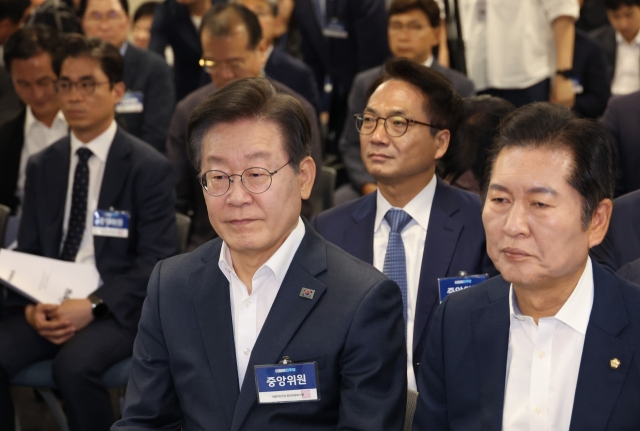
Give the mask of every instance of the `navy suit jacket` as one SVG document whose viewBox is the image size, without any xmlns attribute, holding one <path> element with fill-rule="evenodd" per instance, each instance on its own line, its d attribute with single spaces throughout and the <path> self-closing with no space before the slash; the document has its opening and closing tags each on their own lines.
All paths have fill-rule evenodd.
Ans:
<svg viewBox="0 0 640 431">
<path fill-rule="evenodd" d="M 190 253 L 177 256 L 159 263 L 152 274 L 134 349 L 134 357 L 122 419 L 111 430 L 133 431 L 153 429 L 177 430 L 256 431 L 331 430 L 402 431 L 406 401 L 406 360 L 401 296 L 397 285 L 372 268 L 326 242 L 305 223 L 306 233 L 291 263 L 251 354 L 243 384 L 239 387 L 230 299 L 229 283 L 218 264 L 222 241 L 218 238 Z M 318 362 L 320 402 L 257 404 L 254 365 L 275 364 L 288 355 L 293 362 Z M 302 286 L 316 291 L 311 300 L 299 296 Z"/>
<path fill-rule="evenodd" d="M 640 168 L 640 124 L 637 119 L 640 118 L 640 91 L 630 94 L 611 98 L 602 119 L 603 123 L 609 127 L 615 139 L 615 147 L 618 166 L 618 177 L 616 187 L 616 196 L 618 196 L 640 189 L 640 176 L 638 172 Z"/>
<path fill-rule="evenodd" d="M 433 312 L 439 304 L 438 278 L 456 276 L 461 271 L 465 271 L 469 274 L 488 273 L 491 277 L 497 273 L 486 253 L 485 236 L 481 218 L 480 204 L 477 196 L 465 191 L 451 187 L 438 177 L 427 233 L 420 275 L 413 338 L 413 365 L 416 376 L 429 329 Z M 376 211 L 376 192 L 354 201 L 347 203 L 319 214 L 312 222 L 315 229 L 327 240 L 335 244 L 352 255 L 370 264 L 373 264 L 373 240 Z"/>
<path fill-rule="evenodd" d="M 413 431 L 435 430 L 500 431 L 502 424 L 510 325 L 509 294 L 510 284 L 500 276 L 474 287 L 448 296 L 436 312 L 418 380 L 420 393 L 413 425 Z M 640 288 L 620 278 L 593 262 L 594 300 L 585 338 L 571 419 L 570 431 L 630 431 L 640 429 L 640 357 L 635 350 L 640 347 Z M 617 369 L 612 369 L 609 362 L 613 358 L 618 358 L 622 365 Z"/>
<path fill-rule="evenodd" d="M 579 80 L 583 88 L 583 92 L 576 95 L 574 110 L 581 115 L 587 118 L 599 118 L 605 110 L 609 99 L 611 95 L 610 89 L 611 81 L 607 72 L 607 64 L 605 58 L 603 49 L 584 32 L 576 28 L 573 64 L 574 77 Z"/>
<path fill-rule="evenodd" d="M 267 75 L 280 82 L 301 95 L 314 107 L 317 113 L 321 112 L 320 96 L 313 71 L 309 66 L 284 51 L 274 48 L 271 53 L 263 69 Z"/>
<path fill-rule="evenodd" d="M 109 306 L 110 311 L 121 325 L 135 332 L 139 318 L 149 278 L 154 265 L 160 260 L 172 255 L 177 251 L 178 243 L 174 209 L 175 194 L 172 186 L 170 165 L 163 156 L 146 144 L 118 128 L 108 154 L 98 201 L 98 209 L 107 210 L 111 208 L 130 212 L 129 238 L 94 236 L 96 267 L 104 284 L 94 293 Z M 65 137 L 30 158 L 28 163 L 25 190 L 25 199 L 18 236 L 18 251 L 59 259 L 63 235 L 63 223 L 70 165 L 70 137 Z"/>
<path fill-rule="evenodd" d="M 128 132 L 162 152 L 164 152 L 168 128 L 176 102 L 173 78 L 169 67 L 163 59 L 154 52 L 141 50 L 129 43 L 124 56 L 124 76 L 123 80 L 127 90 L 143 93 L 144 110 L 140 113 L 127 113 L 122 115 L 126 123 Z"/>
<path fill-rule="evenodd" d="M 612 82 L 614 77 L 617 53 L 617 43 L 615 35 L 615 29 L 608 23 L 603 26 L 589 32 L 589 36 L 597 42 L 603 50 L 606 61 L 606 71 L 609 82 Z"/>
<path fill-rule="evenodd" d="M 18 180 L 22 149 L 24 144 L 24 131 L 26 115 L 26 109 L 24 106 L 21 111 L 13 118 L 0 125 L 0 204 L 7 206 L 15 213 L 16 209 L 20 203 L 18 198 L 15 194 Z"/>
</svg>

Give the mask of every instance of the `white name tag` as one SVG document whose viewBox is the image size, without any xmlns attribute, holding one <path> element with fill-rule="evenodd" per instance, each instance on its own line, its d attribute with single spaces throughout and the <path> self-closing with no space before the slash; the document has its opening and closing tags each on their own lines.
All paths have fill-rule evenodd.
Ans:
<svg viewBox="0 0 640 431">
<path fill-rule="evenodd" d="M 116 113 L 124 114 L 129 113 L 139 113 L 143 112 L 144 108 L 143 101 L 144 97 L 142 92 L 138 91 L 126 91 L 119 103 L 116 105 L 115 110 Z"/>
<path fill-rule="evenodd" d="M 95 236 L 102 236 L 122 238 L 127 238 L 129 233 L 129 228 L 130 214 L 125 211 L 114 211 L 96 210 L 93 214 L 93 221 L 92 234 Z"/>
</svg>

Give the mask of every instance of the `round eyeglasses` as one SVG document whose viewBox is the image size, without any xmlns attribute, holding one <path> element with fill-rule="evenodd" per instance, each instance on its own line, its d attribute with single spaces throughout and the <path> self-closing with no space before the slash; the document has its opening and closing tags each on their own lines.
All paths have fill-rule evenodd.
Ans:
<svg viewBox="0 0 640 431">
<path fill-rule="evenodd" d="M 98 82 L 92 79 L 85 78 L 78 81 L 74 82 L 67 79 L 62 79 L 54 82 L 54 88 L 57 93 L 62 94 L 69 94 L 72 90 L 75 87 L 79 93 L 85 96 L 90 96 L 95 92 L 96 86 L 110 84 L 110 81 Z"/>
<path fill-rule="evenodd" d="M 216 170 L 207 171 L 197 177 L 204 191 L 211 196 L 222 196 L 230 189 L 230 185 L 234 181 L 232 177 L 237 176 L 241 177 L 241 182 L 246 190 L 254 194 L 260 194 L 266 192 L 270 187 L 272 183 L 272 177 L 282 169 L 291 163 L 291 159 L 287 163 L 276 170 L 271 172 L 264 168 L 258 167 L 252 167 L 245 170 L 240 174 L 228 174 L 222 171 Z"/>
<path fill-rule="evenodd" d="M 427 126 L 439 130 L 441 129 L 430 124 L 411 119 L 398 115 L 386 117 L 378 117 L 371 114 L 356 114 L 354 115 L 357 131 L 363 135 L 368 135 L 374 132 L 380 119 L 384 120 L 384 127 L 388 134 L 393 137 L 399 137 L 405 134 L 410 124 L 415 124 Z"/>
</svg>

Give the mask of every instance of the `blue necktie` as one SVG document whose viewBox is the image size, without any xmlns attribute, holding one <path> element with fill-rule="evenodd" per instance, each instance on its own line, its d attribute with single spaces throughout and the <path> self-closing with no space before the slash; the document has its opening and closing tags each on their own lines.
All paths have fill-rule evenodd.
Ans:
<svg viewBox="0 0 640 431">
<path fill-rule="evenodd" d="M 72 191 L 72 201 L 66 237 L 60 259 L 67 261 L 74 261 L 80 246 L 85 229 L 87 205 L 89 174 L 88 160 L 93 154 L 88 148 L 79 148 L 76 153 L 79 159 L 76 166 Z"/>
<path fill-rule="evenodd" d="M 406 326 L 407 318 L 407 284 L 406 261 L 404 244 L 401 235 L 402 231 L 408 223 L 412 220 L 411 216 L 403 210 L 391 209 L 385 214 L 385 219 L 391 228 L 383 269 L 384 274 L 399 285 L 401 291 L 403 303 L 403 313 Z"/>
</svg>

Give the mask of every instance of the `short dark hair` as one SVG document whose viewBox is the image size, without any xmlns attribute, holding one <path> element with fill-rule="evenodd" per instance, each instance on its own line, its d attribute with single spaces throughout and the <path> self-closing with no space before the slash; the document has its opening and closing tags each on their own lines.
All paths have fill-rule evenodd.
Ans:
<svg viewBox="0 0 640 431">
<path fill-rule="evenodd" d="M 389 20 L 393 15 L 402 14 L 415 10 L 421 10 L 426 16 L 430 24 L 434 28 L 439 27 L 441 18 L 440 17 L 440 9 L 437 3 L 433 0 L 393 0 L 389 7 L 388 16 Z"/>
<path fill-rule="evenodd" d="M 434 137 L 438 130 L 448 130 L 454 135 L 462 117 L 463 110 L 462 105 L 462 99 L 456 94 L 450 81 L 442 74 L 424 66 L 407 59 L 393 58 L 387 61 L 384 66 L 384 74 L 372 82 L 367 91 L 367 100 L 382 83 L 391 80 L 398 80 L 403 81 L 413 86 L 420 91 L 425 100 L 423 110 L 433 126 L 430 130 Z"/>
<path fill-rule="evenodd" d="M 136 10 L 133 17 L 133 23 L 135 23 L 141 18 L 147 16 L 153 16 L 157 7 L 158 3 L 154 1 L 149 1 L 140 5 Z"/>
<path fill-rule="evenodd" d="M 561 149 L 569 151 L 573 157 L 573 167 L 566 181 L 583 197 L 582 214 L 582 227 L 586 230 L 590 224 L 599 203 L 606 199 L 613 199 L 617 171 L 612 136 L 604 125 L 592 120 L 580 118 L 568 108 L 545 102 L 537 102 L 517 109 L 507 116 L 500 125 L 499 133 L 493 144 L 488 157 L 482 189 L 482 200 L 485 200 L 494 165 L 501 151 L 507 148 L 538 148 Z"/>
<path fill-rule="evenodd" d="M 261 0 L 263 1 L 269 5 L 271 12 L 274 17 L 278 15 L 278 1 L 276 0 Z M 239 4 L 240 1 L 243 1 L 241 0 L 230 0 L 229 3 L 235 4 Z"/>
<path fill-rule="evenodd" d="M 123 80 L 123 70 L 124 68 L 122 56 L 117 48 L 111 44 L 94 37 L 88 37 L 76 34 L 68 34 L 62 39 L 60 48 L 56 52 L 53 62 L 53 70 L 59 78 L 63 62 L 68 58 L 72 58 L 85 57 L 99 62 L 102 70 L 108 78 L 111 86 Z"/>
<path fill-rule="evenodd" d="M 498 131 L 498 127 L 502 119 L 516 108 L 513 104 L 501 98 L 484 95 L 467 98 L 463 100 L 464 113 L 463 118 L 457 130 L 450 143 L 447 151 L 440 161 L 441 168 L 440 175 L 453 183 L 467 171 L 471 171 L 480 185 L 482 181 L 487 155 L 493 139 Z"/>
<path fill-rule="evenodd" d="M 279 128 L 283 140 L 284 148 L 291 160 L 292 167 L 298 173 L 300 163 L 303 159 L 311 154 L 311 124 L 304 106 L 294 97 L 286 93 L 278 92 L 265 78 L 244 78 L 228 84 L 212 93 L 192 111 L 188 124 L 188 144 L 190 159 L 197 172 L 201 170 L 202 142 L 205 134 L 212 128 L 220 124 L 226 124 L 247 119 L 270 122 Z"/>
<path fill-rule="evenodd" d="M 640 6 L 640 0 L 605 0 L 604 2 L 607 10 L 611 10 L 614 11 L 619 9 L 620 7 L 625 6 L 630 6 L 628 7 L 636 6 Z"/>
<path fill-rule="evenodd" d="M 30 27 L 24 27 L 9 37 L 7 41 L 4 45 L 4 60 L 7 70 L 10 71 L 12 61 L 17 59 L 22 60 L 26 60 L 37 55 L 44 53 L 48 53 L 53 60 L 56 51 L 60 45 L 58 33 L 55 29 L 41 24 Z"/>
<path fill-rule="evenodd" d="M 249 50 L 255 50 L 262 38 L 262 30 L 257 16 L 246 7 L 238 4 L 219 3 L 212 6 L 203 17 L 200 29 L 200 33 L 205 29 L 211 33 L 214 37 L 219 38 L 230 35 L 236 26 L 240 24 L 246 27 L 249 37 L 247 48 Z"/>
<path fill-rule="evenodd" d="M 27 10 L 31 5 L 30 0 L 0 0 L 0 20 L 3 20 L 7 18 L 14 24 L 16 24 L 20 22 L 24 16 L 24 15 Z"/>
<path fill-rule="evenodd" d="M 78 14 L 81 19 L 83 18 L 87 8 L 89 0 L 80 0 L 79 8 L 78 10 Z M 122 7 L 124 11 L 127 16 L 129 15 L 129 8 L 128 1 L 126 0 L 119 0 Z"/>
</svg>

